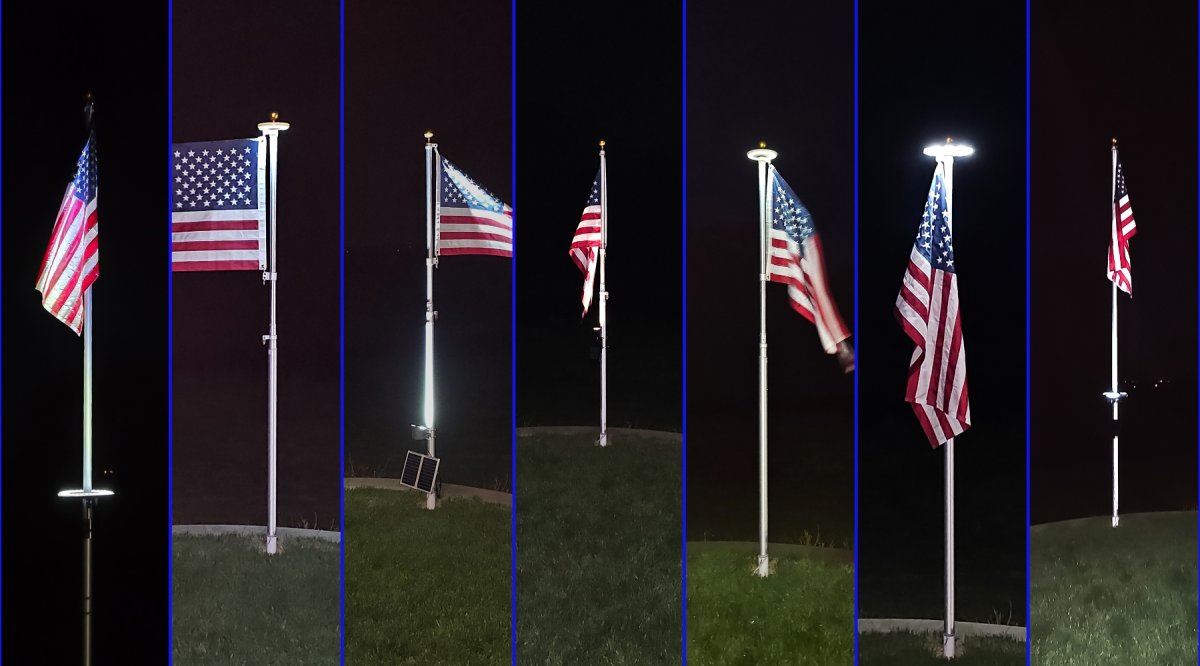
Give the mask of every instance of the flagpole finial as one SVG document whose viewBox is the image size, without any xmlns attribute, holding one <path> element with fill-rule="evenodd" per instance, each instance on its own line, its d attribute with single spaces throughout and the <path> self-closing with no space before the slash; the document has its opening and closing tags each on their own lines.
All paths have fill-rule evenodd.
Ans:
<svg viewBox="0 0 1200 666">
<path fill-rule="evenodd" d="M 270 118 L 271 122 L 278 122 L 279 115 L 278 112 L 271 112 L 270 114 Z"/>
<path fill-rule="evenodd" d="M 599 145 L 602 150 L 606 145 L 606 141 L 602 139 L 602 140 L 599 141 Z"/>
<path fill-rule="evenodd" d="M 947 136 L 946 139 L 946 144 L 952 144 L 953 140 L 952 137 Z"/>
<path fill-rule="evenodd" d="M 85 104 L 83 109 L 85 116 L 85 125 L 89 133 L 93 128 L 93 123 L 94 101 L 93 94 L 89 91 L 84 92 L 84 100 Z"/>
<path fill-rule="evenodd" d="M 433 132 L 426 130 L 423 135 L 426 140 L 427 143 L 431 143 L 431 140 L 433 136 Z"/>
<path fill-rule="evenodd" d="M 1117 145 L 1117 141 L 1116 137 L 1114 137 L 1110 140 L 1112 141 L 1112 146 L 1115 148 Z"/>
<path fill-rule="evenodd" d="M 764 141 L 760 141 L 758 147 L 761 149 L 765 149 L 766 147 L 766 142 Z"/>
</svg>

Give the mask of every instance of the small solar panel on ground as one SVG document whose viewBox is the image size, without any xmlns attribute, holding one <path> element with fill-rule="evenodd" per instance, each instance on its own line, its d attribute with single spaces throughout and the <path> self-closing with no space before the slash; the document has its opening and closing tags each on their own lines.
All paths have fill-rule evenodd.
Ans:
<svg viewBox="0 0 1200 666">
<path fill-rule="evenodd" d="M 412 451 L 408 451 L 400 480 L 401 484 L 428 493 L 433 491 L 437 473 L 440 466 L 440 459 L 434 458 Z"/>
</svg>

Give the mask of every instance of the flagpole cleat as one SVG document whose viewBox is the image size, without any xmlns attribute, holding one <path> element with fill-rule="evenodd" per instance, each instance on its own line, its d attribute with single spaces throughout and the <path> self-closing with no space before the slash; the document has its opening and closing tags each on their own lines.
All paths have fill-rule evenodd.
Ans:
<svg viewBox="0 0 1200 666">
<path fill-rule="evenodd" d="M 1119 402 L 1124 399 L 1128 397 L 1128 393 L 1124 392 L 1116 391 L 1109 391 L 1102 394 L 1110 403 L 1114 403 Z"/>
</svg>

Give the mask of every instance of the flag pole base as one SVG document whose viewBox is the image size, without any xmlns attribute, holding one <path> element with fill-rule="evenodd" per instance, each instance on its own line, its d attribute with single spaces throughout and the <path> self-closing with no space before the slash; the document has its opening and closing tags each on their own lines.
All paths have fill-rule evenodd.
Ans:
<svg viewBox="0 0 1200 666">
<path fill-rule="evenodd" d="M 950 660 L 956 658 L 956 636 L 953 634 L 943 634 L 943 650 L 945 659 Z"/>
<path fill-rule="evenodd" d="M 437 497 L 435 493 L 428 493 L 426 497 L 426 510 L 435 510 L 437 507 Z"/>
<path fill-rule="evenodd" d="M 769 558 L 764 555 L 759 555 L 757 567 L 755 574 L 759 577 L 766 578 L 769 574 Z"/>
<path fill-rule="evenodd" d="M 268 534 L 266 538 L 266 553 L 270 555 L 278 554 L 278 537 L 274 534 Z"/>
<path fill-rule="evenodd" d="M 602 432 L 596 442 L 596 445 L 600 447 L 607 447 L 610 443 L 609 436 L 607 432 Z"/>
<path fill-rule="evenodd" d="M 1119 517 L 1117 516 L 1113 516 L 1112 519 L 1112 527 L 1115 528 L 1119 526 Z"/>
</svg>

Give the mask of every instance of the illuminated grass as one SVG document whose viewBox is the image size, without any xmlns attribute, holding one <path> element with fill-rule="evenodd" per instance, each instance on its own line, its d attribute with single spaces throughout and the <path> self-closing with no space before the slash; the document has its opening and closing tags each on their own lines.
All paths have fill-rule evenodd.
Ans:
<svg viewBox="0 0 1200 666">
<path fill-rule="evenodd" d="M 448 666 L 510 664 L 511 638 L 510 508 L 486 503 L 473 499 L 445 500 L 434 512 L 424 509 L 425 495 L 414 492 L 367 489 L 346 490 L 346 567 L 345 571 L 346 663 L 356 666 L 387 665 Z"/>
<path fill-rule="evenodd" d="M 297 666 L 337 664 L 340 656 L 339 544 L 312 538 L 294 538 L 281 541 L 281 553 L 269 557 L 262 553 L 262 537 L 176 535 L 173 540 L 173 575 L 172 646 L 175 666 L 286 664 Z"/>
<path fill-rule="evenodd" d="M 1120 527 L 1113 529 L 1108 516 L 1034 526 L 1031 530 L 1032 550 L 1032 663 L 1077 666 L 1088 664 L 1121 664 L 1129 666 L 1197 663 L 1197 589 L 1196 512 L 1177 512 L 1122 515 Z"/>
<path fill-rule="evenodd" d="M 894 632 L 883 634 L 864 634 L 860 636 L 860 666 L 889 666 L 898 664 L 919 666 L 951 663 L 955 666 L 1016 666 L 1025 664 L 1026 647 L 1023 642 L 999 637 L 958 637 L 956 641 L 956 658 L 950 663 L 942 655 L 942 637 L 940 633 L 923 633 Z"/>
</svg>

